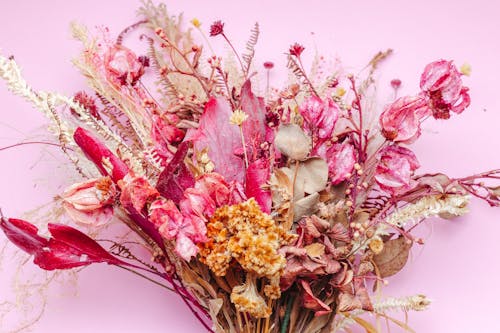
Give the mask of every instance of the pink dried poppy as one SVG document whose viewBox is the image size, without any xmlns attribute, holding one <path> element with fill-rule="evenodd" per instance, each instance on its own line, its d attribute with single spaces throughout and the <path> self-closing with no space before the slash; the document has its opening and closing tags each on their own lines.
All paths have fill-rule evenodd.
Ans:
<svg viewBox="0 0 500 333">
<path fill-rule="evenodd" d="M 318 151 L 319 155 L 323 157 L 327 161 L 328 165 L 330 178 L 333 185 L 337 185 L 348 178 L 352 172 L 354 165 L 356 162 L 355 149 L 351 144 L 347 143 L 337 143 L 326 149 L 326 153 L 321 153 L 321 151 Z M 324 144 L 323 147 L 327 147 Z"/>
<path fill-rule="evenodd" d="M 428 98 L 430 108 L 435 119 L 446 119 L 450 118 L 450 110 L 458 114 L 464 111 L 464 109 L 470 105 L 470 97 L 468 93 L 468 88 L 463 86 L 460 73 L 452 61 L 440 60 L 431 63 L 426 66 L 420 80 L 420 87 Z"/>
<path fill-rule="evenodd" d="M 299 110 L 302 116 L 303 116 L 310 131 L 317 134 L 318 138 L 323 140 L 331 138 L 334 128 L 339 116 L 340 111 L 337 105 L 329 98 L 324 101 L 314 95 L 305 101 L 300 107 Z"/>
<path fill-rule="evenodd" d="M 162 236 L 168 240 L 176 240 L 176 245 L 175 250 L 184 260 L 189 261 L 198 251 L 196 244 L 197 243 L 206 241 L 206 230 L 205 221 L 196 216 L 187 214 L 181 213 L 173 201 L 162 199 L 158 199 L 151 204 L 149 212 L 149 218 L 155 225 Z"/>
<path fill-rule="evenodd" d="M 146 204 L 151 202 L 161 195 L 159 193 L 144 177 L 134 177 L 128 174 L 123 180 L 120 185 L 122 190 L 120 201 L 124 207 L 131 206 L 138 212 L 140 212 L 145 208 Z"/>
<path fill-rule="evenodd" d="M 211 216 L 216 210 L 216 205 L 213 199 L 204 191 L 200 189 L 194 188 L 189 188 L 185 190 L 184 195 L 185 199 L 180 202 L 180 208 L 185 215 L 187 213 L 201 217 Z"/>
<path fill-rule="evenodd" d="M 376 168 L 375 179 L 381 188 L 394 196 L 411 189 L 416 184 L 412 179 L 414 171 L 421 166 L 420 165 L 414 153 L 409 149 L 396 145 L 392 145 L 384 148 L 379 152 L 379 162 Z"/>
<path fill-rule="evenodd" d="M 205 193 L 214 201 L 217 206 L 221 206 L 228 203 L 230 196 L 229 184 L 225 181 L 224 177 L 217 173 L 205 173 L 196 180 L 194 188 L 199 190 L 204 193 Z"/>
<path fill-rule="evenodd" d="M 121 45 L 117 45 L 115 44 L 108 49 L 104 56 L 104 66 L 107 79 L 116 84 L 123 85 L 129 84 L 134 85 L 144 72 L 144 67 L 142 62 L 138 58 L 133 51 Z"/>
<path fill-rule="evenodd" d="M 219 35 L 224 33 L 223 27 L 224 29 L 224 24 L 222 21 L 218 20 L 213 23 L 212 24 L 210 27 L 210 35 L 211 37 Z"/>
<path fill-rule="evenodd" d="M 109 177 L 96 178 L 85 182 L 74 184 L 65 190 L 61 197 L 63 200 L 63 206 L 67 214 L 77 223 L 93 226 L 98 226 L 103 225 L 109 222 L 113 216 L 113 210 L 112 205 L 117 193 L 116 188 L 112 181 Z"/>
<path fill-rule="evenodd" d="M 384 111 L 380 117 L 380 123 L 382 130 L 382 134 L 389 140 L 397 142 L 410 143 L 415 141 L 420 135 L 420 124 L 423 119 L 430 114 L 430 110 L 424 97 L 420 96 L 405 96 L 398 99 L 391 104 L 385 107 Z"/>
<path fill-rule="evenodd" d="M 301 53 L 303 52 L 305 48 L 301 45 L 297 43 L 294 43 L 294 44 L 290 46 L 289 51 L 290 55 L 297 56 L 295 57 L 300 57 Z"/>
</svg>

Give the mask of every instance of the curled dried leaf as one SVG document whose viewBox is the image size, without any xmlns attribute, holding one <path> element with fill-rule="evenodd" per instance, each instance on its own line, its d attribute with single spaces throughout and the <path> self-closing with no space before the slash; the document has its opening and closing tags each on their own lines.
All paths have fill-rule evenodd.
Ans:
<svg viewBox="0 0 500 333">
<path fill-rule="evenodd" d="M 381 277 L 383 278 L 394 275 L 400 271 L 405 265 L 408 259 L 410 250 L 413 244 L 403 237 L 401 236 L 398 238 L 389 240 L 384 243 L 384 248 L 379 254 L 374 256 L 374 261 L 379 271 Z"/>
</svg>

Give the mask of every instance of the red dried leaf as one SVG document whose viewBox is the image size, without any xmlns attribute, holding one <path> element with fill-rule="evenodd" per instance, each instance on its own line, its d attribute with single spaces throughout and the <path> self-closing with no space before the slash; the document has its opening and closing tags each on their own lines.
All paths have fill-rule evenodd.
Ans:
<svg viewBox="0 0 500 333">
<path fill-rule="evenodd" d="M 8 238 L 17 246 L 28 253 L 34 256 L 34 263 L 46 270 L 67 269 L 103 262 L 114 265 L 126 265 L 128 264 L 115 257 L 110 254 L 96 242 L 86 235 L 74 228 L 67 226 L 56 224 L 49 224 L 48 227 L 52 237 L 47 239 L 38 235 L 38 228 L 26 221 L 15 219 L 2 219 L 0 226 Z"/>
<path fill-rule="evenodd" d="M 241 157 L 236 156 L 235 152 L 242 151 L 242 146 L 240 132 L 238 127 L 230 124 L 230 118 L 232 111 L 227 101 L 222 98 L 212 98 L 207 103 L 203 114 L 200 119 L 198 129 L 188 131 L 187 140 L 193 141 L 196 152 L 208 148 L 208 156 L 215 165 L 215 171 L 223 175 L 228 182 L 235 180 L 242 183 L 244 179 L 244 163 Z"/>
<path fill-rule="evenodd" d="M 80 147 L 88 159 L 92 161 L 103 175 L 106 175 L 111 177 L 115 183 L 124 178 L 128 174 L 129 170 L 126 164 L 117 157 L 98 139 L 94 137 L 91 133 L 80 127 L 78 127 L 75 132 L 73 137 L 78 146 Z M 106 159 L 112 167 L 111 175 L 109 169 L 105 164 L 104 158 Z"/>
<path fill-rule="evenodd" d="M 47 239 L 38 235 L 38 229 L 33 225 L 25 221 L 17 219 L 6 219 L 2 218 L 0 225 L 1 228 L 9 240 L 21 249 L 26 252 L 33 255 L 41 248 L 45 247 L 49 241 Z"/>
<path fill-rule="evenodd" d="M 184 160 L 187 154 L 189 147 L 189 142 L 184 141 L 179 145 L 175 154 L 171 162 L 166 167 L 160 175 L 158 181 L 156 188 L 164 198 L 169 199 L 178 204 L 184 197 L 184 190 L 194 186 L 195 180 L 193 176 L 186 166 Z"/>
<path fill-rule="evenodd" d="M 263 98 L 255 96 L 252 91 L 250 80 L 247 80 L 243 85 L 241 89 L 241 108 L 249 117 L 243 122 L 242 127 L 246 142 L 247 145 L 250 145 L 250 153 L 252 152 L 256 153 L 260 148 L 260 144 L 265 141 L 266 133 L 266 110 Z M 252 154 L 249 154 L 249 158 L 252 159 Z"/>
<path fill-rule="evenodd" d="M 250 164 L 246 172 L 245 192 L 248 198 L 254 197 L 257 202 L 260 206 L 263 212 L 270 213 L 271 209 L 271 192 L 262 188 L 266 183 L 269 179 L 270 175 L 270 169 L 269 162 L 265 159 L 259 159 L 254 162 Z"/>
</svg>

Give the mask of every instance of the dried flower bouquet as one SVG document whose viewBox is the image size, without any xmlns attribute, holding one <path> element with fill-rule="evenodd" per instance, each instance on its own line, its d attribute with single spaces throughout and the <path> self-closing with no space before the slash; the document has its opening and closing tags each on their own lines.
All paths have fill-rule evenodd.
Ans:
<svg viewBox="0 0 500 333">
<path fill-rule="evenodd" d="M 68 187 L 56 202 L 73 222 L 95 236 L 103 226 L 119 221 L 129 227 L 148 250 L 152 259 L 140 257 L 120 239 L 100 243 L 70 225 L 48 222 L 46 236 L 31 222 L 2 216 L 0 226 L 9 240 L 34 258 L 34 263 L 45 270 L 69 269 L 102 262 L 130 270 L 164 286 L 179 295 L 208 332 L 339 332 L 358 324 L 368 332 L 377 331 L 364 314 L 372 314 L 412 332 L 411 327 L 391 316 L 391 310 L 424 310 L 430 301 L 422 294 L 374 301 L 386 279 L 404 268 L 412 245 L 424 243 L 411 232 L 428 217 L 451 218 L 465 214 L 470 196 L 475 196 L 494 206 L 500 205 L 500 188 L 487 182 L 500 179 L 500 169 L 458 179 L 441 174 L 417 174 L 420 164 L 410 145 L 420 136 L 422 121 L 446 120 L 463 112 L 470 104 L 468 89 L 461 81 L 466 68 L 459 71 L 451 60 L 438 60 L 425 66 L 416 95 L 396 98 L 379 113 L 370 96 L 375 69 L 391 52 L 380 52 L 370 61 L 368 73 L 364 77 L 347 74 L 340 65 L 327 74 L 307 71 L 303 63 L 304 46 L 293 44 L 287 52 L 291 81 L 283 90 L 267 87 L 260 97 L 254 88 L 257 80 L 253 59 L 260 28 L 255 24 L 243 55 L 234 48 L 221 20 L 213 23 L 208 33 L 211 38 L 223 38 L 233 53 L 224 59 L 207 50 L 210 45 L 198 19 L 187 23 L 167 12 L 165 6 L 145 2 L 139 12 L 142 19 L 113 38 L 106 29 L 93 35 L 80 25 L 72 25 L 74 35 L 84 47 L 74 64 L 88 80 L 88 89 L 69 97 L 30 88 L 13 57 L 0 56 L 0 76 L 12 92 L 30 101 L 52 121 L 51 129 L 61 148 L 81 176 L 81 181 Z M 149 52 L 139 56 L 123 44 L 127 34 L 137 29 Z M 261 69 L 268 75 L 275 65 L 266 61 Z M 202 42 L 194 40 L 193 28 L 204 38 Z M 402 82 L 393 79 L 392 85 L 396 92 Z M 155 83 L 147 82 L 150 75 L 156 75 Z"/>
</svg>

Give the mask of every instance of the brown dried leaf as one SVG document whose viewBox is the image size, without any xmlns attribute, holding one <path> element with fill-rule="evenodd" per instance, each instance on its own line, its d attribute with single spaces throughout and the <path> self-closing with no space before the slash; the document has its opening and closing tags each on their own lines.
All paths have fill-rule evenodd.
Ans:
<svg viewBox="0 0 500 333">
<path fill-rule="evenodd" d="M 367 333 L 379 333 L 375 327 L 368 322 L 363 319 L 359 317 L 350 317 L 366 330 Z"/>
<path fill-rule="evenodd" d="M 320 243 L 313 243 L 304 247 L 308 256 L 312 258 L 318 258 L 324 255 L 325 251 L 325 245 L 324 245 Z"/>
<path fill-rule="evenodd" d="M 328 179 L 328 166 L 326 162 L 322 159 L 317 157 L 313 157 L 306 160 L 300 164 L 299 169 L 297 175 L 296 183 L 298 182 L 303 183 L 303 188 L 305 192 L 310 194 L 315 192 L 319 192 L 325 189 Z"/>
<path fill-rule="evenodd" d="M 299 220 L 304 216 L 309 216 L 313 214 L 316 210 L 317 205 L 319 202 L 319 194 L 317 193 L 313 193 L 299 200 L 294 203 L 294 222 L 298 221 Z"/>
<path fill-rule="evenodd" d="M 224 328 L 220 325 L 218 320 L 217 318 L 220 311 L 223 305 L 223 299 L 219 298 L 215 298 L 217 299 L 211 299 L 209 302 L 209 311 L 212 322 L 215 328 L 215 332 L 217 333 L 221 333 L 225 332 Z"/>
<path fill-rule="evenodd" d="M 311 148 L 311 139 L 298 125 L 294 124 L 289 124 L 285 125 L 281 125 L 277 132 L 274 143 L 277 149 L 285 155 L 295 160 L 302 160 L 306 159 L 310 152 Z"/>
<path fill-rule="evenodd" d="M 380 254 L 374 256 L 374 261 L 380 273 L 380 277 L 384 278 L 395 274 L 401 270 L 405 265 L 408 259 L 409 253 L 412 246 L 412 242 L 408 243 L 404 237 L 400 236 L 400 237 L 396 239 L 392 239 L 385 242 L 384 247 Z"/>
<path fill-rule="evenodd" d="M 328 315 L 318 316 L 313 318 L 306 327 L 304 331 L 304 332 L 313 333 L 317 333 L 321 331 L 328 323 L 329 322 L 332 315 L 330 312 Z"/>
</svg>

